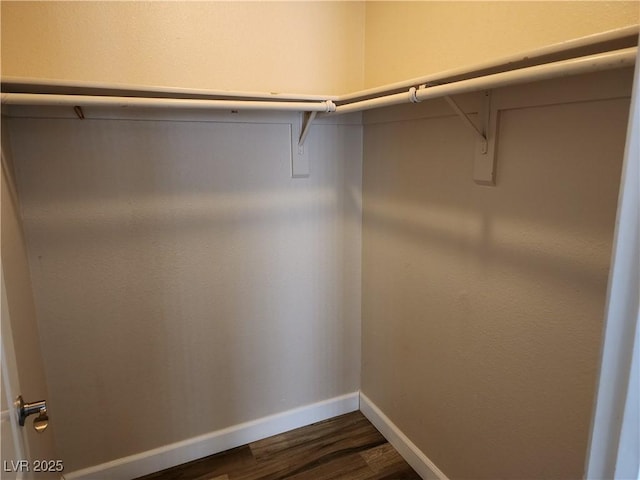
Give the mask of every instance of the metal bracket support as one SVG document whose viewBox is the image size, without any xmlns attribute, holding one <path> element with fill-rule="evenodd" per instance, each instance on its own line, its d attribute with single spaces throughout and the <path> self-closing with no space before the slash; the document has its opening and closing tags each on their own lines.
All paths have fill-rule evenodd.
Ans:
<svg viewBox="0 0 640 480">
<path fill-rule="evenodd" d="M 310 130 L 312 123 L 316 116 L 316 112 L 304 112 L 298 117 L 299 121 L 291 124 L 291 178 L 305 178 L 309 177 L 310 173 L 309 155 L 305 150 L 304 143 Z"/>
<path fill-rule="evenodd" d="M 304 144 L 313 123 L 317 115 L 317 111 L 310 112 L 303 112 L 300 117 L 300 122 L 295 126 L 291 124 L 291 142 L 292 146 L 291 167 L 291 174 L 292 178 L 305 178 L 310 176 L 310 169 L 308 152 L 305 152 Z M 337 107 L 330 99 L 324 102 L 326 109 L 326 113 L 335 112 Z M 297 137 L 297 142 L 293 139 Z"/>
<path fill-rule="evenodd" d="M 476 146 L 473 176 L 474 182 L 480 185 L 491 186 L 496 186 L 497 154 L 497 145 L 499 126 L 499 116 L 500 112 L 492 102 L 491 91 L 484 91 L 482 105 L 479 115 L 481 123 L 481 129 L 485 142 Z"/>
<path fill-rule="evenodd" d="M 84 113 L 81 106 L 74 106 L 73 109 L 79 119 L 85 119 Z"/>
<path fill-rule="evenodd" d="M 302 122 L 301 133 L 299 137 L 298 144 L 299 147 L 303 147 L 313 121 L 316 117 L 317 113 L 318 112 L 315 111 L 311 112 L 304 112 Z"/>
<path fill-rule="evenodd" d="M 487 154 L 488 144 L 487 139 L 485 135 L 485 132 L 478 128 L 475 124 L 469 117 L 460 107 L 450 96 L 445 96 L 444 98 L 447 102 L 463 121 L 473 132 L 476 136 L 481 146 L 481 151 L 483 154 Z"/>
<path fill-rule="evenodd" d="M 491 91 L 485 91 L 483 94 L 482 104 L 479 114 L 480 126 L 476 125 L 471 119 L 450 96 L 443 97 L 469 129 L 473 132 L 477 140 L 474 158 L 474 165 L 473 176 L 474 182 L 480 185 L 491 186 L 496 186 L 496 146 L 498 127 L 499 111 L 492 106 L 491 97 Z"/>
</svg>

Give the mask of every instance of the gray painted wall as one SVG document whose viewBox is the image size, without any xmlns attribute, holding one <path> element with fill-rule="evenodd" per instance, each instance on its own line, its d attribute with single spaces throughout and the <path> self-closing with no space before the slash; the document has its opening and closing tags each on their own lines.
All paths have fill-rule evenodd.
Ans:
<svg viewBox="0 0 640 480">
<path fill-rule="evenodd" d="M 358 125 L 315 124 L 306 144 L 311 163 L 310 179 L 290 179 L 290 124 L 299 121 L 295 114 L 254 115 L 239 123 L 220 123 L 238 118 L 226 113 L 213 121 L 10 118 L 9 131 L 15 162 L 41 338 L 50 389 L 50 412 L 55 418 L 57 447 L 69 472 L 357 390 L 359 386 L 360 338 L 360 191 L 362 127 Z"/>
<path fill-rule="evenodd" d="M 498 144 L 497 187 L 476 186 L 472 180 L 474 137 L 441 99 L 408 110 L 405 106 L 365 114 L 363 181 L 363 331 L 362 390 L 449 478 L 582 478 L 593 405 L 621 165 L 623 156 L 632 71 L 620 71 L 496 90 L 492 100 L 501 110 Z M 477 94 L 459 99 L 472 113 L 479 102 Z"/>
</svg>

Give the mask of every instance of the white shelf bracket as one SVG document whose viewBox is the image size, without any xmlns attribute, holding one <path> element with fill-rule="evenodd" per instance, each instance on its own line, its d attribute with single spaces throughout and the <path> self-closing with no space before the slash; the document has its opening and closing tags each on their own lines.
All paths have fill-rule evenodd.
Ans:
<svg viewBox="0 0 640 480">
<path fill-rule="evenodd" d="M 482 104 L 479 114 L 480 126 L 477 126 L 452 98 L 448 96 L 444 97 L 447 102 L 473 132 L 477 139 L 474 157 L 473 179 L 476 184 L 488 186 L 496 186 L 496 148 L 499 114 L 499 110 L 493 107 L 491 99 L 491 91 L 485 91 L 483 94 Z"/>
<path fill-rule="evenodd" d="M 480 144 L 481 152 L 486 155 L 488 148 L 488 144 L 486 136 L 484 131 L 477 127 L 475 124 L 453 99 L 453 98 L 449 96 L 445 96 L 444 98 L 447 102 L 463 121 L 476 136 Z"/>
<path fill-rule="evenodd" d="M 306 111 L 301 113 L 298 125 L 291 125 L 291 144 L 292 148 L 291 161 L 291 174 L 292 178 L 305 178 L 309 177 L 310 173 L 309 157 L 308 152 L 305 152 L 304 144 L 309 132 L 318 112 L 316 111 Z M 336 106 L 332 100 L 327 100 L 323 103 L 325 107 L 325 113 L 336 112 Z"/>
<path fill-rule="evenodd" d="M 303 148 L 305 140 L 309 132 L 311 126 L 315 118 L 316 118 L 317 112 L 313 111 L 314 112 L 304 112 L 302 122 L 301 133 L 299 137 L 298 144 L 299 147 Z"/>
<path fill-rule="evenodd" d="M 292 124 L 291 139 L 291 147 L 292 151 L 291 160 L 291 178 L 305 178 L 309 177 L 310 173 L 309 155 L 305 150 L 304 144 L 316 115 L 316 112 L 302 112 L 299 117 L 297 124 Z"/>
<path fill-rule="evenodd" d="M 497 156 L 497 145 L 499 126 L 499 118 L 500 112 L 492 101 L 492 92 L 489 90 L 483 92 L 483 98 L 481 110 L 479 113 L 481 124 L 481 131 L 485 140 L 483 143 L 479 143 L 476 147 L 473 176 L 474 182 L 479 185 L 492 186 L 496 186 Z"/>
<path fill-rule="evenodd" d="M 302 154 L 304 153 L 304 143 L 309 132 L 311 126 L 317 115 L 318 111 L 307 111 L 302 113 L 302 118 L 301 122 L 300 133 L 298 141 L 299 153 Z M 325 113 L 330 113 L 336 111 L 336 106 L 334 102 L 330 100 L 326 100 L 328 101 L 323 102 L 326 108 Z"/>
</svg>

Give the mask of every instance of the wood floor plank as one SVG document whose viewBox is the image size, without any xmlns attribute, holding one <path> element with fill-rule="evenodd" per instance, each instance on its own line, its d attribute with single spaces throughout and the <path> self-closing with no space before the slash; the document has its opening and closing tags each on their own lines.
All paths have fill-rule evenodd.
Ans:
<svg viewBox="0 0 640 480">
<path fill-rule="evenodd" d="M 374 472 L 379 472 L 389 467 L 391 467 L 397 464 L 405 462 L 398 452 L 388 442 L 376 447 L 359 453 Z"/>
<path fill-rule="evenodd" d="M 296 430 L 251 444 L 251 448 L 260 465 L 257 469 L 247 469 L 243 472 L 234 473 L 231 480 L 275 480 L 302 474 L 321 465 L 349 455 L 353 455 L 386 442 L 384 438 L 366 419 L 361 413 L 356 412 Z"/>
<path fill-rule="evenodd" d="M 256 459 L 267 458 L 287 450 L 313 449 L 315 445 L 327 444 L 327 437 L 337 442 L 342 438 L 356 435 L 360 437 L 364 435 L 369 435 L 384 441 L 384 437 L 376 430 L 360 412 L 355 412 L 343 415 L 265 439 L 249 444 Z"/>
<path fill-rule="evenodd" d="M 406 464 L 400 467 L 391 469 L 390 468 L 376 474 L 367 480 L 423 480 L 408 464 Z"/>
<path fill-rule="evenodd" d="M 250 467 L 255 466 L 256 461 L 248 445 L 239 447 L 164 470 L 142 477 L 136 480 L 207 480 L 222 476 L 226 476 L 228 471 L 246 466 Z"/>
<path fill-rule="evenodd" d="M 420 478 L 366 418 L 359 412 L 354 412 L 278 435 L 176 467 L 142 477 L 136 480 L 338 480 L 419 480 Z"/>
<path fill-rule="evenodd" d="M 336 479 L 353 480 L 366 480 L 371 478 L 373 473 L 371 469 L 363 458 L 356 455 L 348 455 L 346 456 L 337 458 L 331 461 L 320 464 L 313 468 L 308 469 L 295 475 L 284 477 L 287 480 L 304 480 L 308 479 L 319 480 L 332 480 Z"/>
</svg>

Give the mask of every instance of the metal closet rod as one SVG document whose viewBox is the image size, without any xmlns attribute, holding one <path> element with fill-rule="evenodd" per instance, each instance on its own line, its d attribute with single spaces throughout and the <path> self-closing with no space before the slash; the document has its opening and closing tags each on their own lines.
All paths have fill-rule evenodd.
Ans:
<svg viewBox="0 0 640 480">
<path fill-rule="evenodd" d="M 414 85 L 407 91 L 343 104 L 336 106 L 333 100 L 315 101 L 246 100 L 238 99 L 231 100 L 187 98 L 155 98 L 132 96 L 86 95 L 37 93 L 2 93 L 2 105 L 27 105 L 84 107 L 88 106 L 111 107 L 147 107 L 203 109 L 244 110 L 266 110 L 318 112 L 322 116 L 361 111 L 409 102 L 415 103 L 429 99 L 529 82 L 630 66 L 634 64 L 639 47 L 630 47 L 623 49 L 532 66 L 436 85 L 421 85 L 417 89 Z M 385 87 L 386 91 L 397 90 L 397 84 Z M 30 86 L 43 85 L 33 81 Z M 15 83 L 5 79 L 3 83 Z M 541 50 L 546 54 L 549 47 Z M 29 85 L 27 81 L 21 85 Z M 362 96 L 359 91 L 357 98 Z"/>
<path fill-rule="evenodd" d="M 465 67 L 457 68 L 428 75 L 405 80 L 343 95 L 331 99 L 339 103 L 352 101 L 359 98 L 375 96 L 392 91 L 409 88 L 413 86 L 432 83 L 438 83 L 450 78 L 472 75 L 473 73 L 508 66 L 516 63 L 561 53 L 636 36 L 640 34 L 640 25 L 636 24 L 589 35 L 549 45 Z"/>
<path fill-rule="evenodd" d="M 162 98 L 128 97 L 102 96 L 62 94 L 6 93 L 2 93 L 1 100 L 2 105 L 60 106 L 101 107 L 119 107 L 123 108 L 134 107 L 178 108 L 195 109 L 254 110 L 300 111 L 317 112 L 333 112 L 337 108 L 331 100 L 320 102 L 293 102 L 271 101 L 188 99 Z"/>
<path fill-rule="evenodd" d="M 329 95 L 251 91 L 200 89 L 181 87 L 142 85 L 118 83 L 105 83 L 90 81 L 6 76 L 2 76 L 2 83 L 8 90 L 15 89 L 21 90 L 21 93 L 62 93 L 66 91 L 78 91 L 88 95 L 120 96 L 150 98 L 214 99 L 217 97 L 221 99 L 233 99 L 283 101 L 315 101 L 336 100 L 338 95 Z"/>
<path fill-rule="evenodd" d="M 411 87 L 408 91 L 336 106 L 331 99 L 320 102 L 290 102 L 259 100 L 221 100 L 101 96 L 81 95 L 17 93 L 2 93 L 2 104 L 9 105 L 80 106 L 153 107 L 170 107 L 200 109 L 305 111 L 310 112 L 319 112 L 323 116 L 361 111 L 409 102 L 415 103 L 428 99 L 518 84 L 629 66 L 634 64 L 638 49 L 636 46 L 624 49 L 549 63 L 438 85 L 419 88 Z"/>
<path fill-rule="evenodd" d="M 276 101 L 320 102 L 330 100 L 337 103 L 349 103 L 365 97 L 379 96 L 418 85 L 445 82 L 449 79 L 464 76 L 474 76 L 474 72 L 479 72 L 497 68 L 506 68 L 517 63 L 569 51 L 630 38 L 639 35 L 640 25 L 635 24 L 557 43 L 473 65 L 449 70 L 341 95 L 322 95 L 287 93 L 197 89 L 192 88 L 104 83 L 88 81 L 77 81 L 2 76 L 3 89 L 23 91 L 21 93 L 62 93 L 61 91 L 74 91 L 93 96 L 112 95 L 125 97 L 160 98 L 185 98 L 202 99 L 216 97 L 223 99 L 232 99 Z"/>
<path fill-rule="evenodd" d="M 524 83 L 624 67 L 633 66 L 638 52 L 638 46 L 624 49 L 545 64 L 463 80 L 435 86 L 426 86 L 419 88 L 412 87 L 408 91 L 350 103 L 338 106 L 332 115 L 361 111 L 405 103 L 417 103 L 424 100 Z"/>
</svg>

